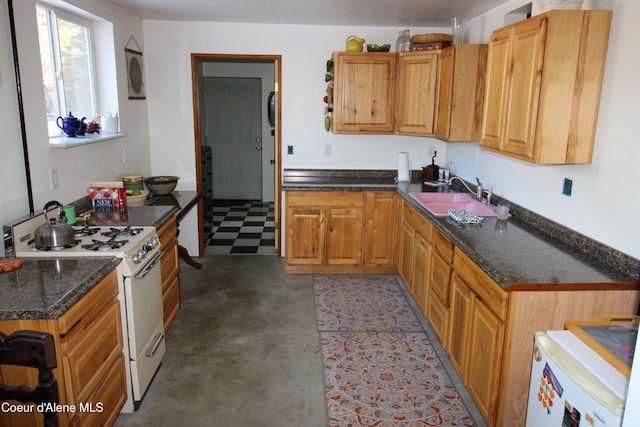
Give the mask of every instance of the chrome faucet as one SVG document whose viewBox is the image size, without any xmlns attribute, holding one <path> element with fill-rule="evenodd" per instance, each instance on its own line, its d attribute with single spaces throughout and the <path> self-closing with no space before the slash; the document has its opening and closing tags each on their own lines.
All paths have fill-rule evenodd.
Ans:
<svg viewBox="0 0 640 427">
<path fill-rule="evenodd" d="M 490 203 L 490 199 L 492 194 L 489 190 L 485 190 L 478 177 L 476 177 L 478 184 L 475 191 L 471 190 L 464 180 L 463 180 L 457 176 L 452 176 L 449 181 L 450 186 L 454 180 L 460 181 L 470 194 L 474 194 L 478 200 L 483 201 L 484 193 L 487 192 L 487 203 Z"/>
</svg>

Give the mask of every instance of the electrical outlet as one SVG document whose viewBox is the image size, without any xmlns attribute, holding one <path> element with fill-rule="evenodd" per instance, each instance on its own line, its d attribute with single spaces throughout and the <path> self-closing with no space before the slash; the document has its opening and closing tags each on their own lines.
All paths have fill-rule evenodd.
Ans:
<svg viewBox="0 0 640 427">
<path fill-rule="evenodd" d="M 331 144 L 327 144 L 326 146 L 325 144 L 325 153 L 324 151 L 325 156 L 330 157 L 332 156 L 332 146 Z"/>
<path fill-rule="evenodd" d="M 55 169 L 50 169 L 50 186 L 52 190 L 58 189 L 59 186 L 58 175 L 57 169 L 53 168 Z"/>
<path fill-rule="evenodd" d="M 572 188 L 573 182 L 571 179 L 567 178 L 564 179 L 562 194 L 563 194 L 570 197 L 572 193 Z"/>
<path fill-rule="evenodd" d="M 293 147 L 294 146 L 290 145 L 288 146 L 287 147 L 287 154 L 289 155 L 293 155 Z"/>
</svg>

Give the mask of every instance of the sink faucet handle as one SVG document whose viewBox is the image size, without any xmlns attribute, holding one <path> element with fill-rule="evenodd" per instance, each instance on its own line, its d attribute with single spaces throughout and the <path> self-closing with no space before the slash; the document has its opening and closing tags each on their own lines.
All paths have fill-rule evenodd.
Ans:
<svg viewBox="0 0 640 427">
<path fill-rule="evenodd" d="M 491 204 L 491 202 L 492 192 L 489 190 L 483 190 L 486 192 L 487 196 L 486 203 L 487 205 Z"/>
<path fill-rule="evenodd" d="M 482 201 L 483 196 L 484 192 L 484 189 L 478 177 L 476 177 L 477 183 L 478 183 L 476 191 L 477 198 Z"/>
</svg>

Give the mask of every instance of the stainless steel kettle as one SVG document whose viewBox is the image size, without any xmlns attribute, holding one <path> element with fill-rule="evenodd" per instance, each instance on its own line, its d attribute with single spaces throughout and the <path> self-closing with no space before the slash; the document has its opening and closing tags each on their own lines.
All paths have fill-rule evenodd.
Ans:
<svg viewBox="0 0 640 427">
<path fill-rule="evenodd" d="M 67 222 L 66 216 L 62 204 L 56 201 L 51 201 L 46 203 L 43 209 L 44 210 L 45 224 L 39 226 L 34 233 L 35 245 L 37 249 L 50 249 L 59 248 L 71 245 L 75 242 L 74 230 Z M 48 209 L 58 207 L 58 218 L 48 218 Z"/>
</svg>

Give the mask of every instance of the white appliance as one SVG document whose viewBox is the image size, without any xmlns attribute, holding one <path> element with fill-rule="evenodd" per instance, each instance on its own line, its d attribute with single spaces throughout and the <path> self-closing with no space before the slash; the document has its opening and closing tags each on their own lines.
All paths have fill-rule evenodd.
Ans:
<svg viewBox="0 0 640 427">
<path fill-rule="evenodd" d="M 622 422 L 628 386 L 628 379 L 569 330 L 560 330 L 558 331 L 536 332 L 529 394 L 526 427 L 620 427 Z"/>
<path fill-rule="evenodd" d="M 130 413 L 137 410 L 166 352 L 164 337 L 161 270 L 159 261 L 164 253 L 160 249 L 160 242 L 154 227 L 140 227 L 120 226 L 104 227 L 92 226 L 84 227 L 74 226 L 75 242 L 67 247 L 44 250 L 36 248 L 33 242 L 34 233 L 38 226 L 45 223 L 43 214 L 11 224 L 13 249 L 16 257 L 90 257 L 101 256 L 116 257 L 123 260 L 117 267 L 119 292 L 123 330 L 123 352 L 126 362 L 127 399 L 121 412 Z"/>
</svg>

